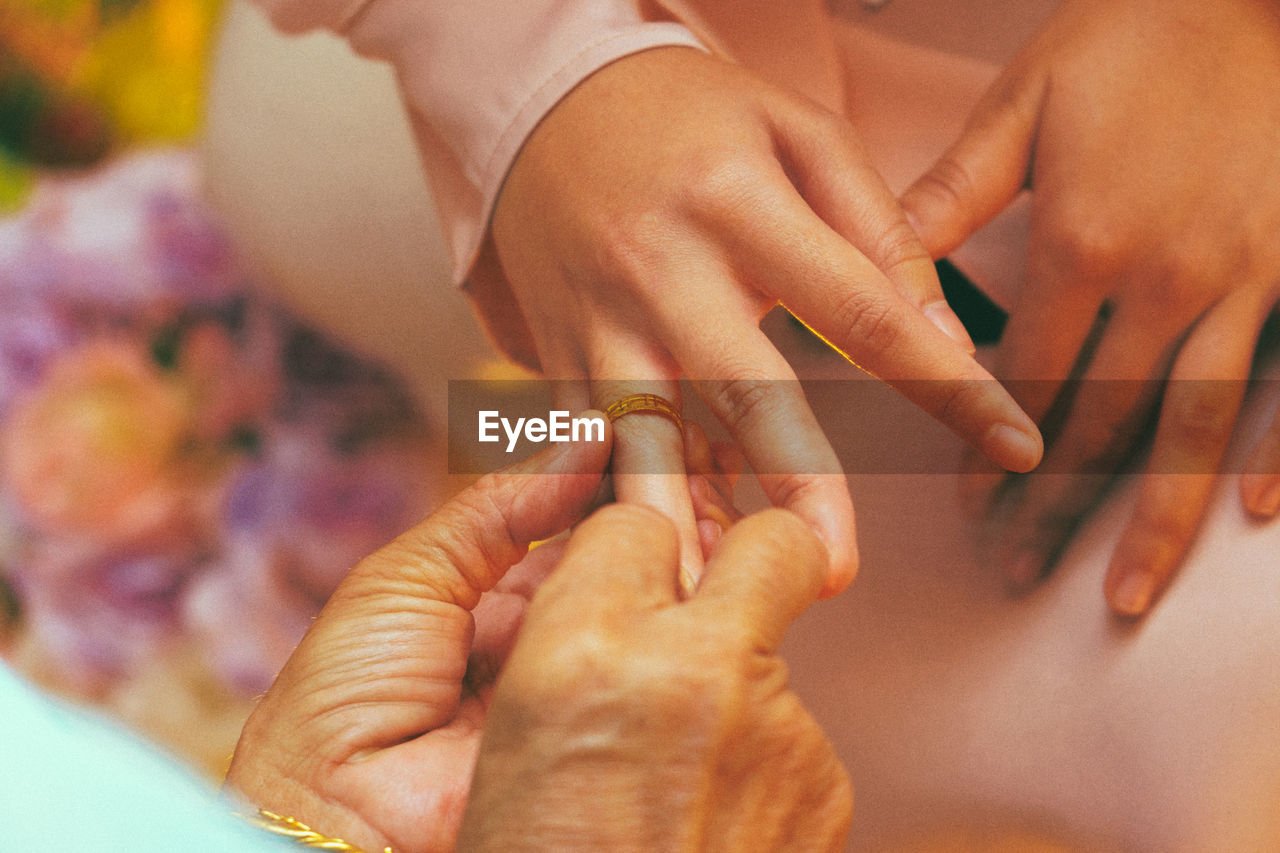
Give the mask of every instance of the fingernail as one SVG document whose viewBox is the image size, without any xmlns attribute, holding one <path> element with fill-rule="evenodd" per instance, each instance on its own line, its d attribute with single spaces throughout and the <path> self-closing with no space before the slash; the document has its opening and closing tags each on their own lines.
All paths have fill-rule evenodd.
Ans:
<svg viewBox="0 0 1280 853">
<path fill-rule="evenodd" d="M 1003 573 L 1011 592 L 1024 592 L 1035 586 L 1040 579 L 1043 569 L 1043 560 L 1037 552 L 1028 550 L 1020 552 L 1004 564 Z"/>
<path fill-rule="evenodd" d="M 682 566 L 679 573 L 679 585 L 682 593 L 682 597 L 686 599 L 691 597 L 696 593 L 698 582 L 692 573 L 687 568 Z"/>
<path fill-rule="evenodd" d="M 1031 435 L 1022 430 L 1007 424 L 997 424 L 989 429 L 982 442 L 982 450 L 989 458 L 1008 469 L 1017 472 L 1028 472 L 1039 463 L 1042 452 L 1042 444 L 1038 435 Z"/>
<path fill-rule="evenodd" d="M 934 325 L 950 338 L 965 348 L 971 356 L 976 352 L 975 346 L 967 331 L 959 319 L 945 301 L 939 300 L 924 306 L 922 312 Z"/>
<path fill-rule="evenodd" d="M 697 522 L 697 527 L 704 554 L 704 559 L 709 559 L 711 553 L 722 537 L 724 530 L 724 525 L 716 520 L 705 518 Z"/>
<path fill-rule="evenodd" d="M 826 505 L 812 508 L 807 518 L 812 529 L 827 550 L 829 561 L 828 579 L 819 597 L 829 598 L 843 591 L 849 584 L 856 574 L 860 559 L 851 516 L 845 517 L 839 508 Z"/>
<path fill-rule="evenodd" d="M 1266 519 L 1270 519 L 1280 513 L 1280 479 L 1261 490 L 1255 491 L 1247 502 L 1246 507 L 1253 515 Z"/>
<path fill-rule="evenodd" d="M 1133 617 L 1141 616 L 1147 611 L 1156 590 L 1156 578 L 1148 572 L 1134 571 L 1127 574 L 1116 589 L 1112 597 L 1111 604 L 1114 611 L 1121 615 Z"/>
<path fill-rule="evenodd" d="M 921 194 L 912 192 L 913 186 L 899 199 L 904 214 L 909 224 L 924 243 L 925 241 L 926 222 L 921 217 L 918 212 L 921 207 L 927 205 L 928 201 L 921 196 Z"/>
</svg>

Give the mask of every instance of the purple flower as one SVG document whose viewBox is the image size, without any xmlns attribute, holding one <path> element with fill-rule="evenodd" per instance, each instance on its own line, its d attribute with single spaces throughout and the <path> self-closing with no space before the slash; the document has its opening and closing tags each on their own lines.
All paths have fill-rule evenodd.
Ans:
<svg viewBox="0 0 1280 853">
<path fill-rule="evenodd" d="M 145 201 L 145 219 L 154 271 L 167 293 L 188 303 L 212 304 L 227 301 L 241 282 L 241 275 L 232 253 L 230 243 L 223 231 L 216 225 L 206 207 L 193 197 L 172 190 L 160 189 L 153 192 Z"/>
<path fill-rule="evenodd" d="M 180 627 L 181 604 L 186 586 L 200 570 L 203 556 L 186 535 L 119 548 L 103 549 L 90 542 L 47 539 L 36 544 L 13 569 L 13 580 L 20 597 L 24 621 L 45 653 L 57 661 L 58 680 L 76 692 L 90 694 L 129 674 L 160 650 Z"/>
<path fill-rule="evenodd" d="M 356 453 L 341 453 L 316 431 L 277 425 L 267 436 L 268 457 L 245 469 L 229 490 L 223 515 L 227 539 L 253 540 L 276 557 L 271 566 L 290 586 L 303 592 L 315 607 L 321 606 L 348 570 L 357 562 L 416 522 L 433 502 L 435 479 L 422 443 L 385 441 Z"/>
<path fill-rule="evenodd" d="M 86 178 L 44 182 L 20 217 L 0 224 L 0 500 L 19 529 L 0 537 L 4 560 L 34 648 L 61 671 L 56 680 L 84 694 L 101 691 L 128 676 L 180 633 L 194 635 L 216 674 L 241 693 L 263 691 L 330 594 L 350 567 L 416 522 L 434 501 L 441 474 L 422 419 L 397 377 L 306 326 L 249 288 L 226 236 L 200 197 L 195 158 L 185 152 L 153 152 L 120 159 Z"/>
</svg>

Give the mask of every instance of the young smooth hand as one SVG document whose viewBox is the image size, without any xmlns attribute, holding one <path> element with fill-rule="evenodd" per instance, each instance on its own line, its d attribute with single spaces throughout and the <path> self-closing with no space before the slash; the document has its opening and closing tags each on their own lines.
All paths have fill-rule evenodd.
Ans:
<svg viewBox="0 0 1280 853">
<path fill-rule="evenodd" d="M 943 257 L 1007 205 L 1023 188 L 1034 191 L 1026 281 L 1000 344 L 995 372 L 1033 418 L 1065 412 L 1059 427 L 1044 422 L 1051 444 L 1041 469 L 1019 484 L 1005 539 L 1004 572 L 1018 586 L 1038 580 L 1140 436 L 1158 405 L 1158 426 L 1134 513 L 1111 560 L 1104 592 L 1114 612 L 1132 617 L 1146 612 L 1169 581 L 1197 532 L 1241 404 L 1260 329 L 1280 297 L 1280 9 L 1274 0 L 1067 0 L 986 94 L 957 143 L 903 196 L 903 205 L 933 257 Z M 1280 508 L 1280 424 L 1258 451 L 1241 491 L 1250 511 L 1270 517 Z M 985 502 L 1002 478 L 988 475 L 974 491 Z M 1083 381 L 1064 383 L 1074 369 Z"/>
<path fill-rule="evenodd" d="M 734 437 L 774 504 L 788 508 L 811 524 L 826 544 L 832 560 L 826 595 L 846 587 L 856 568 L 853 511 L 842 471 L 787 364 L 758 326 L 764 314 L 780 302 L 864 368 L 887 381 L 903 380 L 904 393 L 1003 467 L 1024 472 L 1038 463 L 1042 448 L 1037 428 L 972 356 L 972 344 L 943 297 L 932 264 L 892 195 L 868 160 L 847 121 L 722 59 L 688 48 L 658 48 L 624 58 L 591 75 L 552 110 L 525 144 L 497 201 L 488 263 L 499 263 L 503 276 L 478 276 L 476 281 L 506 278 L 512 291 L 472 288 L 479 310 L 508 351 L 536 362 L 548 378 L 582 380 L 582 399 L 560 401 L 569 408 L 600 407 L 631 393 L 649 391 L 679 403 L 678 378 L 686 376 Z M 702 569 L 686 483 L 678 430 L 665 418 L 627 416 L 616 421 L 615 481 L 620 499 L 657 508 L 674 520 L 680 533 L 682 566 L 696 578 Z"/>
</svg>

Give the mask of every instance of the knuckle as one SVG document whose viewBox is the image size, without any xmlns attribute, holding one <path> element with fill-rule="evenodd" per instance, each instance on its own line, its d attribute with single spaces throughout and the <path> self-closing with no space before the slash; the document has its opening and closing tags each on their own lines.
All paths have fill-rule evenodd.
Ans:
<svg viewBox="0 0 1280 853">
<path fill-rule="evenodd" d="M 900 318 L 891 299 L 886 296 L 857 289 L 851 289 L 839 298 L 832 311 L 831 318 L 835 328 L 840 330 L 845 344 L 856 353 L 882 354 L 891 351 L 896 345 L 903 332 Z"/>
<path fill-rule="evenodd" d="M 1193 516 L 1162 503 L 1152 504 L 1140 502 L 1131 524 L 1133 531 L 1142 539 L 1149 543 L 1155 543 L 1173 549 L 1189 541 L 1195 533 L 1196 524 Z"/>
<path fill-rule="evenodd" d="M 661 279 L 665 264 L 664 247 L 671 245 L 675 237 L 670 221 L 657 209 L 647 207 L 599 224 L 596 250 L 595 267 L 603 272 L 606 277 L 620 283 L 639 282 L 650 282 Z"/>
<path fill-rule="evenodd" d="M 883 271 L 887 272 L 906 265 L 932 262 L 914 228 L 904 219 L 899 219 L 886 228 L 878 237 L 873 248 L 873 257 Z"/>
<path fill-rule="evenodd" d="M 603 688 L 619 681 L 619 667 L 627 658 L 616 636 L 602 624 L 590 622 L 574 626 L 572 630 L 558 634 L 551 646 L 539 648 L 537 667 L 509 667 L 504 676 L 512 685 L 511 693 L 521 697 L 533 708 L 550 706 L 592 688 Z"/>
<path fill-rule="evenodd" d="M 974 413 L 983 411 L 987 407 L 990 396 L 994 393 L 999 393 L 999 388 L 994 380 L 972 379 L 962 379 L 946 383 L 941 388 L 942 395 L 937 405 L 936 416 L 940 422 L 950 425 L 959 425 L 971 422 Z"/>
<path fill-rule="evenodd" d="M 773 504 L 777 507 L 786 507 L 798 505 L 812 495 L 820 488 L 817 478 L 804 472 L 788 471 L 760 475 L 762 485 L 766 485 Z M 753 518 L 767 515 L 764 513 L 757 513 Z"/>
<path fill-rule="evenodd" d="M 398 580 L 409 577 L 438 601 L 467 604 L 490 584 L 485 573 L 493 555 L 485 552 L 491 547 L 482 533 L 507 524 L 506 516 L 499 505 L 498 492 L 510 484 L 501 475 L 488 474 L 428 520 L 404 533 L 388 545 L 360 561 L 355 571 L 366 577 Z M 508 529 L 501 529 L 508 540 L 513 537 Z"/>
<path fill-rule="evenodd" d="M 748 676 L 742 663 L 743 658 L 750 654 L 751 642 L 730 620 L 701 632 L 698 644 L 704 651 L 696 660 L 696 666 L 689 666 L 687 662 L 680 662 L 678 679 L 683 693 L 696 697 L 701 705 L 721 719 L 734 716 L 740 707 L 748 690 Z"/>
<path fill-rule="evenodd" d="M 738 434 L 752 425 L 771 418 L 775 404 L 775 382 L 743 373 L 734 378 L 707 380 L 702 388 L 706 400 L 732 433 Z"/>
<path fill-rule="evenodd" d="M 1185 243 L 1167 248 L 1159 265 L 1159 276 L 1171 290 L 1167 290 L 1162 294 L 1166 300 L 1171 299 L 1178 301 L 1189 295 L 1186 291 L 1192 288 L 1218 265 L 1216 252 L 1205 251 Z"/>
<path fill-rule="evenodd" d="M 581 627 L 562 639 L 550 656 L 550 669 L 577 682 L 581 681 L 581 676 L 602 674 L 611 671 L 615 665 L 615 645 L 609 632 L 598 626 Z"/>
<path fill-rule="evenodd" d="M 1167 416 L 1171 439 L 1185 451 L 1200 457 L 1215 455 L 1227 443 L 1234 426 L 1234 402 L 1237 391 L 1231 387 L 1231 382 L 1205 382 L 1206 387 L 1193 388 L 1188 394 L 1180 394 L 1170 402 Z"/>
<path fill-rule="evenodd" d="M 764 182 L 760 167 L 754 160 L 735 150 L 710 149 L 690 158 L 680 175 L 679 184 L 684 204 L 695 216 L 716 220 L 727 218 L 738 218 L 755 208 L 757 190 Z"/>
<path fill-rule="evenodd" d="M 1180 315 L 1192 317 L 1197 316 L 1216 288 L 1215 282 L 1222 281 L 1229 273 L 1227 262 L 1218 252 L 1202 251 L 1193 246 L 1181 245 L 1166 250 L 1156 269 L 1160 286 L 1146 288 L 1143 308 L 1165 314 L 1174 311 Z"/>
<path fill-rule="evenodd" d="M 745 694 L 745 680 L 737 667 L 726 661 L 726 646 L 703 634 L 696 646 L 707 651 L 700 654 L 669 643 L 644 647 L 630 646 L 624 658 L 610 674 L 612 681 L 598 685 L 607 689 L 620 699 L 623 712 L 640 713 L 684 737 L 708 734 L 740 716 Z"/>
<path fill-rule="evenodd" d="M 1220 273 L 1217 277 L 1218 281 L 1241 280 L 1254 280 L 1259 277 L 1259 273 L 1277 269 L 1275 250 L 1270 241 L 1260 235 L 1244 234 L 1223 248 L 1218 256 Z"/>
<path fill-rule="evenodd" d="M 1049 254 L 1058 267 L 1070 273 L 1090 280 L 1107 279 L 1120 274 L 1128 264 L 1131 244 L 1125 230 L 1114 218 L 1094 212 L 1078 211 L 1068 204 L 1053 216 L 1047 227 L 1047 243 Z"/>
<path fill-rule="evenodd" d="M 974 196 L 974 181 L 971 173 L 962 163 L 949 153 L 940 158 L 934 165 L 913 187 L 912 191 L 932 203 L 946 210 L 958 211 L 967 218 L 971 215 L 969 200 Z"/>
<path fill-rule="evenodd" d="M 579 526 L 579 532 L 584 536 L 598 535 L 616 543 L 619 549 L 633 549 L 647 553 L 673 546 L 676 541 L 676 533 L 673 523 L 660 512 L 647 506 L 631 503 L 614 503 L 599 509 Z"/>
</svg>

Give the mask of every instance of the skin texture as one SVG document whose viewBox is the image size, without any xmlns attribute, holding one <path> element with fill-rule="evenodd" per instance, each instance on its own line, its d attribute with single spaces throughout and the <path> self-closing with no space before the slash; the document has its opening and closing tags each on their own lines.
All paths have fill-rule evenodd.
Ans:
<svg viewBox="0 0 1280 853">
<path fill-rule="evenodd" d="M 517 158 L 497 204 L 492 230 L 493 250 L 512 292 L 473 289 L 479 310 L 510 352 L 526 354 L 550 378 L 589 380 L 566 405 L 603 407 L 624 394 L 645 390 L 679 402 L 678 378 L 685 376 L 736 440 L 774 504 L 790 509 L 813 525 L 833 557 L 824 595 L 844 589 L 856 571 L 853 511 L 840 466 L 794 381 L 795 374 L 758 327 L 763 315 L 781 302 L 852 359 L 884 380 L 899 381 L 906 395 L 1006 468 L 1023 471 L 1035 466 L 1043 447 L 1033 424 L 972 357 L 972 344 L 943 299 L 931 262 L 891 194 L 868 162 L 848 122 L 723 60 L 688 48 L 658 48 L 619 60 L 586 79 L 546 117 Z M 678 524 L 683 569 L 696 577 L 702 570 L 685 482 L 677 430 L 659 418 L 626 418 L 617 425 L 616 481 L 619 499 L 660 509 Z"/>
<path fill-rule="evenodd" d="M 1158 424 L 1137 507 L 1112 559 L 1104 587 L 1110 607 L 1123 617 L 1145 614 L 1168 583 L 1199 528 L 1242 400 L 1259 332 L 1280 295 L 1280 87 L 1280 5 L 1262 0 L 1231 0 L 1209 4 L 1186 0 L 1067 0 L 990 89 L 959 140 L 903 197 L 904 207 L 932 255 L 942 257 L 1006 206 L 1025 187 L 1034 191 L 1026 285 L 1011 312 L 994 371 L 1051 439 L 1041 472 L 1010 482 L 978 461 L 970 467 L 969 496 L 979 507 L 1002 495 L 1000 564 L 1012 584 L 1022 587 L 1040 578 L 1156 413 Z M 1280 506 L 1280 442 L 1272 432 L 1241 481 L 1242 497 L 1251 512 L 1270 518 Z M 1074 372 L 1082 382 L 1063 383 Z"/>
<path fill-rule="evenodd" d="M 651 509 L 619 504 L 603 510 L 578 528 L 561 565 L 539 593 L 497 691 L 460 840 L 461 849 L 522 850 L 563 849 L 567 838 L 575 849 L 618 850 L 841 849 L 853 809 L 851 787 L 829 741 L 789 687 L 777 647 L 791 621 L 818 597 L 826 576 L 827 553 L 808 526 L 786 511 L 771 510 L 745 519 L 726 534 L 712 556 L 697 594 L 682 603 L 674 594 L 679 542 L 671 522 Z"/>
<path fill-rule="evenodd" d="M 510 849 L 520 840 L 537 840 L 545 849 L 635 843 L 635 838 L 697 839 L 731 848 L 738 832 L 813 838 L 825 847 L 838 846 L 848 827 L 851 798 L 848 781 L 826 738 L 786 686 L 785 668 L 774 652 L 786 625 L 816 597 L 826 575 L 827 554 L 807 526 L 781 510 L 734 525 L 736 514 L 715 487 L 730 484 L 718 465 L 692 478 L 700 525 L 712 524 L 710 571 L 694 596 L 683 601 L 677 581 L 677 538 L 672 524 L 650 509 L 614 505 L 595 514 L 569 539 L 550 542 L 526 554 L 529 541 L 554 535 L 581 517 L 599 497 L 609 442 L 562 445 L 480 481 L 415 528 L 352 569 L 247 723 L 227 778 L 228 786 L 249 801 L 370 849 L 453 850 L 466 813 L 463 849 Z M 689 469 L 704 469 L 714 450 L 695 435 Z M 472 785 L 477 756 L 485 769 Z M 778 760 L 758 765 L 760 755 L 776 755 Z M 609 790 L 607 809 L 595 793 Z M 658 803 L 681 807 L 655 812 Z"/>
</svg>

